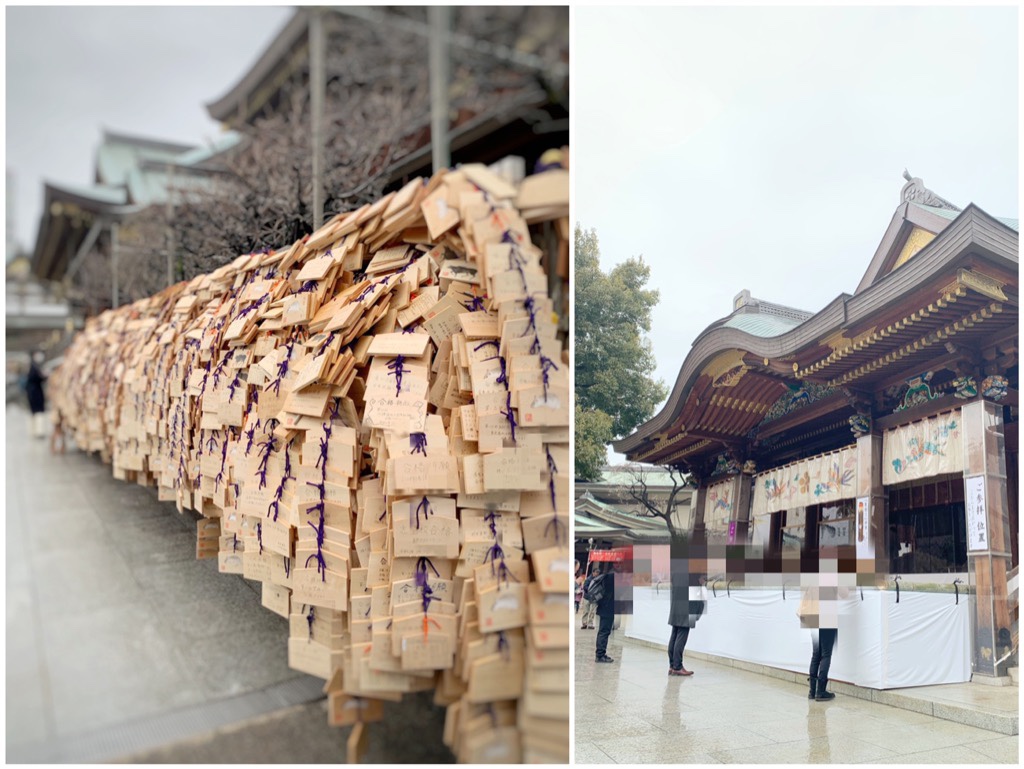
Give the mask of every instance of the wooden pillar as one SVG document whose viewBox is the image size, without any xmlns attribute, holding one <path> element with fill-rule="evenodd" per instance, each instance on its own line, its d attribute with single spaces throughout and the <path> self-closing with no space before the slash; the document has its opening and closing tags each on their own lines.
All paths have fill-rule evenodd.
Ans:
<svg viewBox="0 0 1024 769">
<path fill-rule="evenodd" d="M 691 503 L 693 506 L 693 533 L 692 542 L 701 546 L 705 546 L 707 541 L 706 534 L 705 519 L 705 507 L 708 487 L 706 481 L 698 481 L 698 487 L 694 492 L 691 498 Z"/>
<path fill-rule="evenodd" d="M 1009 651 L 1011 627 L 1007 589 L 1007 573 L 1010 569 L 1011 557 L 1003 419 L 1002 407 L 989 401 L 977 400 L 962 407 L 965 497 L 969 578 L 974 583 L 973 612 L 973 668 L 975 676 L 994 677 L 1006 675 L 1005 657 Z"/>
<path fill-rule="evenodd" d="M 856 551 L 858 584 L 884 584 L 888 570 L 887 525 L 887 501 L 882 480 L 882 436 L 875 434 L 865 434 L 856 441 L 857 471 L 855 509 L 855 529 L 854 540 Z"/>
<path fill-rule="evenodd" d="M 751 511 L 753 499 L 752 488 L 752 474 L 742 472 L 734 477 L 733 495 L 736 501 L 734 509 L 733 518 L 735 525 L 735 535 L 731 543 L 744 544 L 748 543 L 751 518 Z"/>
</svg>

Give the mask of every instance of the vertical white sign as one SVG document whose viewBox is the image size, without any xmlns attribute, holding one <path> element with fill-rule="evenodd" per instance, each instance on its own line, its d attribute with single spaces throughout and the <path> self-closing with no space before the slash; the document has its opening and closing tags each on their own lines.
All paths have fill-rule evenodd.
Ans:
<svg viewBox="0 0 1024 769">
<path fill-rule="evenodd" d="M 857 559 L 870 559 L 875 557 L 874 546 L 871 535 L 870 496 L 856 498 L 855 524 L 856 528 L 855 537 Z"/>
<path fill-rule="evenodd" d="M 965 478 L 965 502 L 967 525 L 968 551 L 983 551 L 989 549 L 984 476 L 973 476 Z"/>
</svg>

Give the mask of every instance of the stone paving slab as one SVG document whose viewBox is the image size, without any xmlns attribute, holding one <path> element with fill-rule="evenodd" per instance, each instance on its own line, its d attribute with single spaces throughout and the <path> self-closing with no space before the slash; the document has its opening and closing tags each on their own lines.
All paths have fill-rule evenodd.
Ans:
<svg viewBox="0 0 1024 769">
<path fill-rule="evenodd" d="M 621 630 L 613 631 L 608 653 L 616 661 L 607 665 L 594 662 L 595 631 L 575 628 L 575 762 L 581 764 L 640 763 L 677 764 L 720 763 L 771 764 L 868 763 L 909 764 L 940 763 L 1018 764 L 1019 738 L 987 729 L 844 694 L 836 687 L 837 698 L 829 702 L 808 701 L 806 683 L 762 674 L 713 661 L 705 655 L 685 653 L 685 666 L 694 672 L 693 677 L 669 677 L 666 648 L 625 638 Z M 959 695 L 967 706 L 972 695 Z"/>
<path fill-rule="evenodd" d="M 995 686 L 973 683 L 927 686 L 888 690 L 877 690 L 833 680 L 829 685 L 835 693 L 931 716 L 1012 736 L 1019 733 L 1019 688 L 1014 686 Z M 699 652 L 687 652 L 689 657 L 802 685 L 806 679 L 806 674 L 720 657 Z M 629 639 L 633 643 L 663 650 L 666 646 L 636 639 Z"/>
<path fill-rule="evenodd" d="M 261 607 L 259 583 L 218 573 L 215 560 L 195 561 L 195 513 L 179 514 L 173 504 L 158 502 L 155 491 L 114 479 L 99 457 L 68 448 L 66 455 L 51 456 L 48 441 L 29 438 L 28 414 L 17 406 L 8 406 L 5 413 L 6 467 L 6 760 L 14 763 L 107 761 L 148 750 L 151 762 L 337 763 L 344 760 L 346 730 L 328 726 L 321 681 L 287 668 L 287 621 Z M 376 761 L 405 762 L 418 755 L 425 763 L 453 760 L 440 741 L 444 710 L 432 706 L 426 697 L 385 704 L 390 725 L 371 731 L 371 751 Z"/>
</svg>

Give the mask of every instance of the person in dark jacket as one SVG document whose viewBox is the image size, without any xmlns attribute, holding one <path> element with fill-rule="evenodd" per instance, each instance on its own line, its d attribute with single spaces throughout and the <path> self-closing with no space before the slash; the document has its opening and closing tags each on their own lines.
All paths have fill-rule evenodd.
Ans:
<svg viewBox="0 0 1024 769">
<path fill-rule="evenodd" d="M 615 661 L 607 655 L 607 645 L 614 621 L 614 575 L 611 562 L 603 562 L 602 570 L 597 578 L 603 581 L 604 592 L 601 600 L 597 602 L 596 611 L 599 621 L 599 625 L 596 643 L 596 661 L 600 663 L 610 663 Z"/>
<path fill-rule="evenodd" d="M 668 672 L 669 676 L 692 676 L 693 672 L 685 669 L 682 664 L 683 654 L 690 630 L 695 626 L 705 607 L 705 602 L 699 580 L 700 575 L 690 572 L 683 563 L 678 565 L 674 560 L 672 575 L 671 602 L 668 623 L 672 628 L 668 649 L 670 667 Z"/>
<path fill-rule="evenodd" d="M 35 437 L 42 438 L 45 434 L 45 395 L 43 386 L 46 378 L 41 369 L 44 358 L 42 351 L 37 351 L 32 354 L 30 367 L 26 377 L 25 389 L 33 421 L 33 433 Z"/>
</svg>

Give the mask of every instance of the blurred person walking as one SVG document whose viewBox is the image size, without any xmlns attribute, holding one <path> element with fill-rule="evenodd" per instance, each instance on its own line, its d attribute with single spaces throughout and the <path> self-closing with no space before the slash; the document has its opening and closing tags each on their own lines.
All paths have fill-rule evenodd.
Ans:
<svg viewBox="0 0 1024 769">
<path fill-rule="evenodd" d="M 39 438 L 45 437 L 45 398 L 44 385 L 46 377 L 41 368 L 44 361 L 44 353 L 38 350 L 32 353 L 31 360 L 25 383 L 25 390 L 32 416 L 32 429 L 34 437 Z"/>
</svg>

